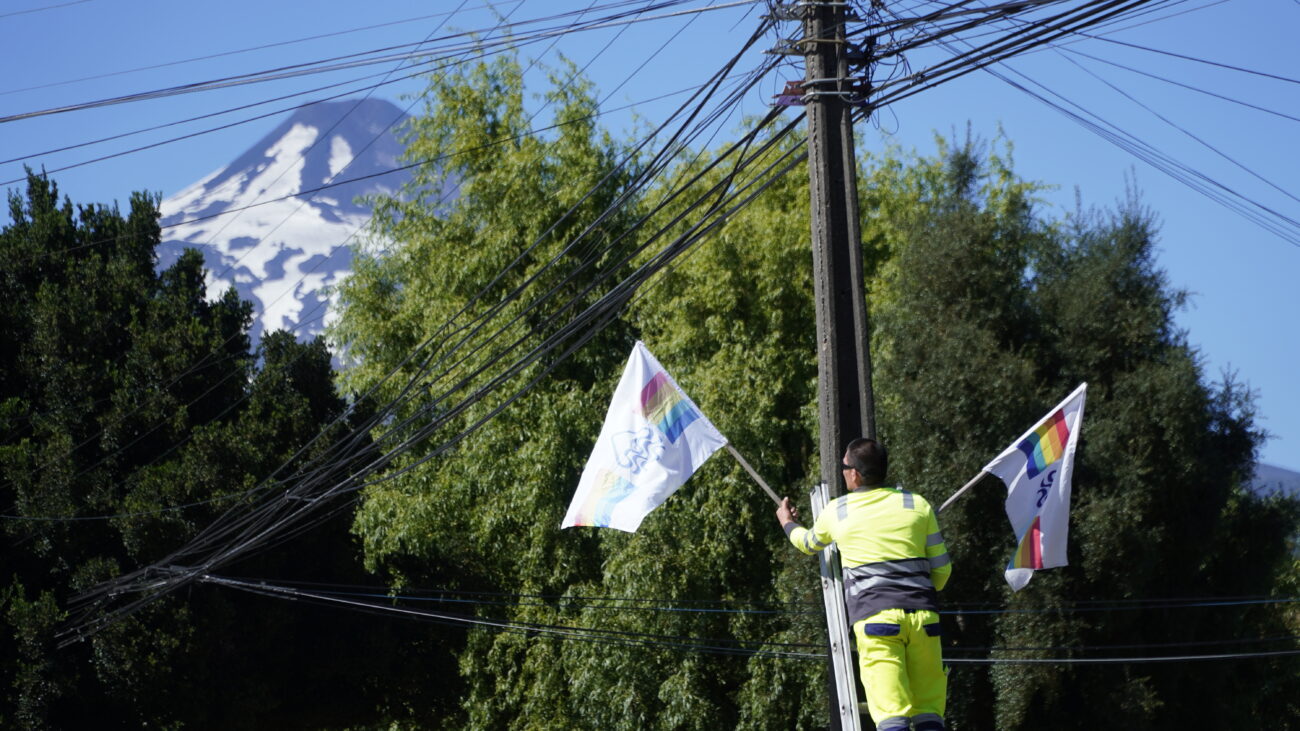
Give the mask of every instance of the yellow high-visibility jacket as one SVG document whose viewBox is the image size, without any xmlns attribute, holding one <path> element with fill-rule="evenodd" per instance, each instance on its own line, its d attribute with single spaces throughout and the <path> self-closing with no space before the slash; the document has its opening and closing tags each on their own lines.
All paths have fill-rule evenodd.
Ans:
<svg viewBox="0 0 1300 731">
<path fill-rule="evenodd" d="M 820 514 L 810 530 L 792 522 L 785 525 L 788 538 L 795 547 L 807 554 L 818 552 L 835 542 L 840 552 L 846 602 L 850 624 L 886 609 L 925 609 L 938 611 L 937 591 L 942 589 L 951 575 L 951 562 L 932 507 L 919 495 L 894 487 L 874 487 L 855 490 L 832 501 Z"/>
</svg>

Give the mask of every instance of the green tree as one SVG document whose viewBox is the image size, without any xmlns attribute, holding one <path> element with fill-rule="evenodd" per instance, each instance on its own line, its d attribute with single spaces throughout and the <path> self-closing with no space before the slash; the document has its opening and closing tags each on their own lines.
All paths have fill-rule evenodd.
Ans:
<svg viewBox="0 0 1300 731">
<path fill-rule="evenodd" d="M 957 569 L 948 593 L 962 602 L 990 602 L 1015 611 L 995 618 L 957 617 L 949 647 L 1045 647 L 1039 652 L 994 652 L 1003 659 L 1092 656 L 1112 645 L 1111 655 L 1159 655 L 1159 643 L 1275 636 L 1283 629 L 1277 612 L 1198 609 L 1079 613 L 1067 609 L 1087 600 L 1266 594 L 1272 590 L 1296 514 L 1284 501 L 1262 501 L 1245 490 L 1258 438 L 1247 394 L 1233 381 L 1206 385 L 1196 354 L 1172 322 L 1184 295 L 1170 288 L 1153 261 L 1155 230 L 1150 215 L 1131 199 L 1111 214 L 1078 214 L 1063 222 L 1047 222 L 1033 211 L 1031 187 L 1013 181 L 1006 159 L 984 158 L 970 141 L 931 160 L 877 169 L 870 189 L 919 191 L 920 215 L 876 221 L 874 238 L 896 252 L 873 284 L 877 373 L 884 432 L 893 442 L 904 480 L 927 495 L 943 497 L 1082 380 L 1089 383 L 1087 414 L 1074 484 L 1070 569 L 1044 572 L 1015 596 L 1001 583 L 1001 568 L 1012 548 L 1001 507 L 1003 488 L 992 479 L 942 517 Z M 1150 728 L 1231 727 L 1245 717 L 1273 727 L 1294 692 L 1295 672 L 1285 681 L 1268 662 L 1246 661 L 1221 674 L 1183 663 L 1106 666 L 997 664 L 990 672 L 963 665 L 952 676 L 954 727 L 1002 729 L 1118 725 Z M 1188 698 L 1222 698 L 1210 709 Z"/>
<path fill-rule="evenodd" d="M 122 571 L 151 563 L 187 542 L 223 511 L 254 499 L 248 492 L 285 465 L 281 478 L 323 453 L 360 421 L 343 418 L 347 404 L 335 392 L 329 354 L 321 340 L 299 344 L 289 333 L 271 333 L 253 354 L 247 334 L 252 307 L 230 291 L 208 301 L 201 255 L 190 250 L 162 273 L 154 270 L 159 233 L 156 198 L 136 194 L 125 217 L 115 208 L 61 203 L 54 183 L 32 174 L 24 197 L 9 195 L 11 224 L 0 230 L 0 322 L 6 344 L 0 359 L 0 503 L 7 546 L 0 559 L 0 726 L 24 728 L 78 728 L 116 726 L 326 727 L 376 721 L 384 708 L 424 697 L 417 686 L 428 666 L 402 648 L 414 633 L 408 626 L 344 617 L 205 586 L 159 601 L 67 649 L 55 646 L 71 597 Z M 364 580 L 346 511 L 291 545 L 244 560 L 232 569 L 268 579 L 359 581 Z"/>
<path fill-rule="evenodd" d="M 600 292 L 582 293 L 610 264 L 598 254 L 629 228 L 630 211 L 602 219 L 599 215 L 624 189 L 635 168 L 618 164 L 629 155 L 593 127 L 595 106 L 585 82 L 557 84 L 545 100 L 557 125 L 551 137 L 531 132 L 516 61 L 508 58 L 432 79 L 425 114 L 412 122 L 406 155 L 409 159 L 441 161 L 439 166 L 421 166 L 403 196 L 377 199 L 373 248 L 356 259 L 356 272 L 340 289 L 342 316 L 335 331 L 344 351 L 359 363 L 342 377 L 349 388 L 386 402 L 413 381 L 426 397 L 409 401 L 394 417 L 398 424 L 424 413 L 443 416 L 541 338 L 556 334 L 561 303 L 576 297 L 582 307 Z M 569 494 L 556 486 L 576 483 L 592 425 L 598 425 L 605 407 L 589 397 L 617 370 L 631 342 L 626 326 L 614 326 L 569 360 L 541 359 L 496 391 L 505 394 L 549 371 L 545 380 L 452 452 L 417 466 L 441 442 L 427 439 L 402 455 L 396 464 L 411 471 L 368 488 L 354 528 L 365 544 L 368 565 L 389 575 L 396 586 L 416 584 L 554 596 L 598 573 L 600 562 L 593 537 L 557 532 Z M 449 697 L 463 696 L 462 713 L 476 728 L 500 727 L 516 717 L 536 726 L 562 725 L 579 705 L 563 673 L 565 642 L 474 629 L 468 636 L 446 635 L 446 645 L 459 651 L 462 682 Z M 491 615 L 513 623 L 555 622 L 553 601 L 544 606 L 520 606 Z M 452 416 L 441 438 L 474 424 L 498 406 L 499 394 Z M 576 278 L 564 276 L 588 256 L 596 261 Z M 590 229 L 577 249 L 565 247 L 583 229 Z M 556 297 L 538 305 L 533 295 L 549 291 Z M 449 188 L 456 191 L 454 202 L 441 199 Z M 429 348 L 407 358 L 426 339 Z M 482 334 L 473 329 L 485 321 L 490 329 Z M 490 360 L 504 348 L 506 361 Z"/>
<path fill-rule="evenodd" d="M 350 390 L 393 399 L 412 383 L 428 396 L 408 400 L 393 425 L 428 414 L 447 424 L 398 458 L 399 475 L 368 489 L 353 529 L 365 546 L 368 566 L 393 582 L 504 593 L 503 607 L 481 606 L 480 616 L 516 629 L 443 633 L 440 648 L 459 657 L 458 711 L 443 722 L 477 728 L 818 728 L 825 720 L 824 661 L 797 657 L 823 642 L 814 564 L 786 546 L 764 497 L 725 455 L 710 461 L 633 534 L 558 527 L 634 338 L 644 339 L 713 422 L 781 489 L 799 497 L 816 478 L 816 368 L 805 174 L 795 168 L 642 289 L 620 319 L 563 363 L 538 362 L 500 385 L 494 396 L 449 413 L 502 368 L 472 329 L 486 323 L 523 351 L 567 322 L 567 312 L 514 296 L 528 282 L 593 301 L 616 271 L 610 255 L 568 280 L 579 255 L 566 246 L 590 225 L 627 252 L 650 230 L 685 231 L 689 201 L 669 194 L 698 173 L 701 192 L 728 172 L 705 169 L 722 152 L 699 151 L 609 218 L 600 215 L 637 173 L 617 164 L 627 151 L 588 122 L 595 107 L 586 84 L 560 81 L 547 96 L 561 125 L 547 136 L 530 131 L 518 64 L 509 59 L 434 78 L 426 111 L 411 126 L 408 157 L 444 163 L 423 169 L 402 196 L 379 199 L 372 246 L 342 290 L 342 315 L 334 334 L 357 364 L 342 377 Z M 955 657 L 987 659 L 991 647 L 1052 647 L 1038 652 L 995 651 L 994 658 L 1085 656 L 1099 646 L 1226 638 L 1212 613 L 1141 611 L 1097 615 L 1071 611 L 1082 600 L 1271 592 L 1278 584 L 1296 514 L 1286 501 L 1261 501 L 1242 489 L 1258 438 L 1246 392 L 1232 382 L 1207 385 L 1194 352 L 1171 319 L 1182 299 L 1153 264 L 1154 227 L 1148 214 L 1129 202 L 1115 212 L 1051 219 L 1035 203 L 1036 186 L 1017 179 L 1008 156 L 944 142 L 934 158 L 892 152 L 862 159 L 863 232 L 881 432 L 894 451 L 895 478 L 939 503 L 1081 380 L 1092 384 L 1077 476 L 1070 568 L 1041 574 L 1018 596 L 1005 589 L 1001 571 L 1012 546 L 997 482 L 982 485 L 941 519 L 957 566 L 946 599 L 1016 610 L 1002 615 L 949 613 L 946 643 Z M 1122 723 L 1159 729 L 1252 713 L 1261 719 L 1294 705 L 1294 678 L 1260 663 L 1236 668 L 1230 681 L 1171 665 L 1084 666 L 962 665 L 952 675 L 950 716 L 955 728 L 1031 728 Z M 528 622 L 624 632 L 625 645 L 572 641 L 525 630 Z M 1259 636 L 1284 632 L 1279 613 L 1235 612 L 1232 632 Z M 1211 714 L 1179 701 L 1184 687 L 1218 698 L 1210 680 L 1237 695 Z M 746 658 L 682 648 L 694 643 L 768 650 Z M 535 379 L 536 385 L 498 414 L 505 396 Z M 618 597 L 652 601 L 594 602 L 583 597 Z M 769 155 L 791 149 L 779 139 Z"/>
</svg>

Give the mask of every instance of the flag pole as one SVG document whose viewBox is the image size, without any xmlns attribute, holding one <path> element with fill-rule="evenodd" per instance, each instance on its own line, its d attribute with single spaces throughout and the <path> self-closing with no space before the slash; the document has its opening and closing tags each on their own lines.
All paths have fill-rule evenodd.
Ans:
<svg viewBox="0 0 1300 731">
<path fill-rule="evenodd" d="M 748 473 L 754 480 L 771 498 L 779 507 L 781 500 L 776 494 L 757 473 L 749 464 L 734 448 L 728 441 L 725 446 L 730 453 Z"/>
<path fill-rule="evenodd" d="M 978 474 L 945 501 L 936 512 L 941 513 L 952 503 L 959 497 L 982 479 L 988 472 L 982 469 Z"/>
</svg>

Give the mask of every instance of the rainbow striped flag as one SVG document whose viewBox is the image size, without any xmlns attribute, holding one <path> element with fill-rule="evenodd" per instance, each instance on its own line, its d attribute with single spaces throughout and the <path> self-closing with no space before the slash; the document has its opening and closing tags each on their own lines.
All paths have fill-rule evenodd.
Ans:
<svg viewBox="0 0 1300 731">
<path fill-rule="evenodd" d="M 1074 456 L 1084 412 L 1086 386 L 1084 382 L 1054 409 L 983 469 L 997 476 L 1008 486 L 1005 508 L 1017 540 L 1017 548 L 1006 567 L 1005 576 L 1013 590 L 1018 591 L 1028 583 L 1035 570 L 1067 565 L 1068 516 Z"/>
<path fill-rule="evenodd" d="M 592 526 L 635 532 L 645 517 L 683 484 L 726 440 L 678 386 L 641 341 L 637 341 L 610 404 L 602 430 L 587 463 L 561 527 Z"/>
</svg>

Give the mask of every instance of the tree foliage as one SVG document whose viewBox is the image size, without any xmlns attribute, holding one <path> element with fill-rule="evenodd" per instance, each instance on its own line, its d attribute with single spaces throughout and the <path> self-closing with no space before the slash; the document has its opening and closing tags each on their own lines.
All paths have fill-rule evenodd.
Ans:
<svg viewBox="0 0 1300 731">
<path fill-rule="evenodd" d="M 156 561 L 185 542 L 282 465 L 313 457 L 351 427 L 341 420 L 303 452 L 299 451 L 344 412 L 323 340 L 301 344 L 286 332 L 271 333 L 253 354 L 247 333 L 252 308 L 231 290 L 209 301 L 200 253 L 188 250 L 172 267 L 156 273 L 154 253 L 159 239 L 156 199 L 137 193 L 124 216 L 115 207 L 71 205 L 46 178 L 31 175 L 25 197 L 10 194 L 10 224 L 0 231 L 0 322 L 5 344 L 0 361 L 0 492 L 6 547 L 0 560 L 0 725 L 13 728 L 338 726 L 371 719 L 393 689 L 407 701 L 422 695 L 392 670 L 405 653 L 393 645 L 411 633 L 405 626 L 356 620 L 202 586 L 160 602 L 66 650 L 54 643 L 72 596 L 117 573 Z M 345 514 L 286 548 L 244 561 L 234 569 L 254 577 L 333 581 L 363 580 Z M 393 687 L 373 687 L 373 676 L 393 677 Z M 402 668 L 418 679 L 423 660 Z"/>
<path fill-rule="evenodd" d="M 633 534 L 558 527 L 632 342 L 643 338 L 702 409 L 770 480 L 798 496 L 816 475 L 816 369 L 804 171 L 797 168 L 642 289 L 621 320 L 451 451 L 429 443 L 405 458 L 414 469 L 368 491 L 354 526 L 371 565 L 395 582 L 505 592 L 504 604 L 478 610 L 495 621 L 599 628 L 645 639 L 613 645 L 475 628 L 454 646 L 464 687 L 452 724 L 483 728 L 817 728 L 825 722 L 825 674 L 821 661 L 683 651 L 684 641 L 743 647 L 822 642 L 815 568 L 785 546 L 765 499 L 725 455 L 711 460 Z M 954 657 L 1095 657 L 1099 648 L 1277 634 L 1285 618 L 1269 610 L 1078 612 L 1087 601 L 1269 592 L 1275 588 L 1296 514 L 1287 502 L 1262 500 L 1242 489 L 1259 439 L 1247 392 L 1233 380 L 1208 384 L 1195 351 L 1172 323 L 1183 297 L 1154 265 L 1154 219 L 1133 200 L 1113 210 L 1049 218 L 1033 198 L 1038 188 L 1015 177 L 1007 143 L 998 150 L 969 141 L 944 142 L 932 158 L 892 151 L 861 159 L 863 233 L 880 424 L 895 454 L 895 478 L 939 502 L 1082 380 L 1090 383 L 1087 422 L 1076 475 L 1070 568 L 1043 573 L 1019 596 L 1005 589 L 1000 570 L 1013 546 L 996 483 L 984 484 L 942 518 L 957 568 L 946 599 L 1015 610 L 1004 614 L 947 616 Z M 385 385 L 384 374 L 419 375 L 406 356 L 426 341 L 434 352 L 452 342 L 446 322 L 489 320 L 523 341 L 546 319 L 508 296 L 527 276 L 553 276 L 542 263 L 569 255 L 564 243 L 595 220 L 628 241 L 675 220 L 686 204 L 667 193 L 706 166 L 713 153 L 699 151 L 611 220 L 597 217 L 635 168 L 618 165 L 626 151 L 588 122 L 561 125 L 549 136 L 530 131 L 518 64 L 507 60 L 439 77 L 431 84 L 428 110 L 411 128 L 410 157 L 450 161 L 441 171 L 423 173 L 401 197 L 380 199 L 374 249 L 345 288 L 338 338 L 360 363 L 343 377 L 355 392 Z M 950 714 L 954 728 L 1032 728 L 1119 724 L 1176 728 L 1207 717 L 1268 719 L 1292 705 L 1297 674 L 1251 659 L 1234 666 L 1231 680 L 1187 665 L 963 665 L 953 671 Z M 557 120 L 577 120 L 595 109 L 586 85 L 559 83 L 547 96 Z M 1182 701 L 1187 687 L 1221 698 L 1230 686 L 1233 700 L 1211 711 Z M 720 605 L 742 612 L 681 611 Z M 716 183 L 724 173 L 709 171 L 700 185 Z M 524 265 L 496 278 L 518 256 Z M 487 410 L 465 412 L 462 427 Z"/>
<path fill-rule="evenodd" d="M 52 182 L 32 175 L 0 238 L 0 498 L 8 547 L 0 559 L 0 725 L 17 727 L 160 726 L 166 727 L 814 729 L 826 724 L 824 627 L 815 564 L 787 546 L 765 497 L 727 455 L 710 460 L 633 534 L 559 526 L 633 342 L 643 339 L 706 414 L 775 486 L 799 500 L 817 478 L 817 372 L 805 169 L 794 168 L 623 302 L 619 317 L 598 332 L 573 332 L 564 323 L 654 254 L 649 232 L 684 233 L 692 223 L 690 197 L 671 194 L 692 179 L 698 191 L 728 181 L 721 150 L 692 150 L 650 186 L 641 185 L 646 159 L 596 126 L 593 91 L 570 66 L 554 72 L 549 93 L 530 103 L 515 59 L 459 67 L 431 79 L 425 111 L 410 124 L 407 157 L 425 161 L 401 195 L 378 198 L 371 240 L 341 292 L 335 336 L 352 367 L 337 375 L 355 408 L 336 392 L 326 345 L 275 332 L 249 351 L 249 307 L 231 291 L 209 300 L 201 258 L 194 251 L 157 273 L 157 200 L 137 194 L 128 211 L 60 202 Z M 1005 588 L 1001 572 L 1013 546 L 997 481 L 984 482 L 940 517 L 956 568 L 946 593 L 945 644 L 950 657 L 996 661 L 953 668 L 948 715 L 953 729 L 1253 725 L 1284 729 L 1296 717 L 1300 678 L 1290 657 L 1200 663 L 1018 664 L 1018 660 L 1172 654 L 1258 638 L 1296 635 L 1297 612 L 1274 605 L 1162 608 L 1174 596 L 1296 595 L 1295 503 L 1245 490 L 1259 438 L 1248 390 L 1230 376 L 1212 383 L 1173 317 L 1185 298 L 1155 265 L 1155 217 L 1131 197 L 1110 210 L 1054 215 L 1034 199 L 1039 187 L 1016 178 L 1008 143 L 943 140 L 932 157 L 892 150 L 860 157 L 862 232 L 880 432 L 892 449 L 893 478 L 938 504 L 1082 380 L 1090 385 L 1075 478 L 1069 567 L 1041 573 L 1018 595 Z M 470 629 L 321 611 L 199 584 L 62 651 L 53 642 L 76 592 L 170 552 L 272 475 L 289 475 L 358 427 L 357 405 L 408 396 L 371 436 L 386 449 L 403 442 L 389 473 L 367 485 L 358 509 L 230 569 L 275 581 L 365 582 L 362 565 L 391 585 L 458 591 L 480 623 Z M 560 347 L 501 379 L 502 370 L 546 338 L 584 346 L 565 357 Z M 774 161 L 797 142 L 776 136 L 753 145 Z"/>
</svg>

